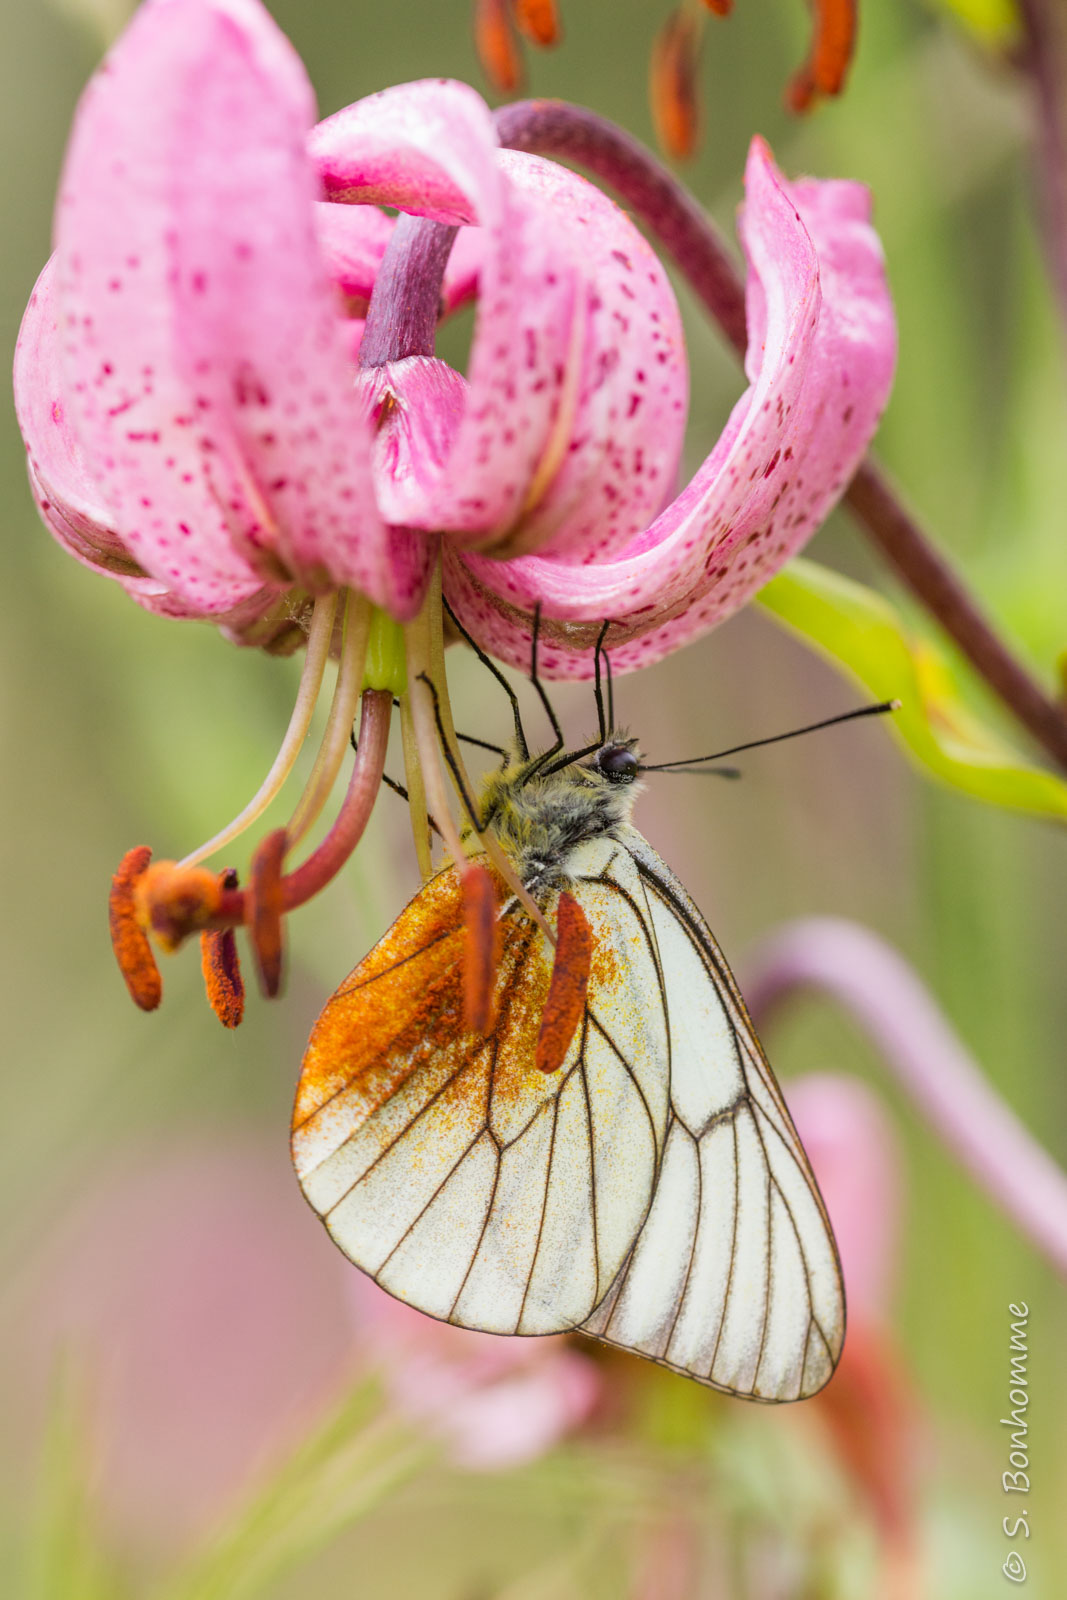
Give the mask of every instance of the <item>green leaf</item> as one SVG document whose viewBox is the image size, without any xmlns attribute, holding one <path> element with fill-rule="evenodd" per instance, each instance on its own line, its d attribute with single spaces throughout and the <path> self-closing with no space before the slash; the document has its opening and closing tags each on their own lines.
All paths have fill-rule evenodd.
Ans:
<svg viewBox="0 0 1067 1600">
<path fill-rule="evenodd" d="M 864 685 L 878 699 L 900 699 L 902 708 L 887 721 L 915 763 L 941 781 L 981 801 L 1004 808 L 1060 820 L 1067 819 L 1067 784 L 1054 774 L 1032 765 L 975 717 L 959 696 L 945 658 L 930 641 L 910 636 L 899 613 L 883 595 L 812 562 L 796 559 L 760 592 L 757 602 L 779 621 Z"/>
<path fill-rule="evenodd" d="M 951 12 L 982 44 L 1000 48 L 1013 43 L 1018 39 L 1021 27 L 1017 5 L 1011 0 L 933 0 L 935 10 Z"/>
</svg>

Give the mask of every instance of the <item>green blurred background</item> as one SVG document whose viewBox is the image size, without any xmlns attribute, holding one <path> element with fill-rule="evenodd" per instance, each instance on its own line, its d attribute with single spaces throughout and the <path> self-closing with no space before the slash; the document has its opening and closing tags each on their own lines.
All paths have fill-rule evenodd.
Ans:
<svg viewBox="0 0 1067 1600">
<path fill-rule="evenodd" d="M 38 524 L 24 480 L 21 445 L 7 406 L 2 451 L 7 599 L 0 636 L 4 769 L 2 840 L 5 1107 L 0 1179 L 6 1312 L 0 1330 L 0 1408 L 13 1417 L 0 1448 L 0 1568 L 11 1571 L 25 1527 L 41 1514 L 41 1433 L 47 1408 L 48 1278 L 71 1270 L 61 1242 L 116 1171 L 171 1161 L 173 1150 L 261 1150 L 310 1252 L 323 1246 L 287 1172 L 286 1125 L 303 1039 L 323 999 L 385 927 L 416 882 L 403 806 L 384 794 L 367 840 L 341 881 L 292 922 L 289 996 L 270 1009 L 253 997 L 243 1029 L 226 1036 L 204 1006 L 192 953 L 166 964 L 164 1010 L 148 1019 L 130 1007 L 107 946 L 105 897 L 113 864 L 135 842 L 179 856 L 238 810 L 274 758 L 299 667 L 233 649 L 207 628 L 155 620 L 63 555 Z M 782 111 L 782 86 L 806 49 L 807 12 L 798 0 L 739 0 L 734 17 L 709 29 L 702 77 L 706 136 L 686 178 L 731 231 L 747 140 L 762 131 L 786 171 L 857 177 L 872 187 L 900 322 L 900 376 L 877 446 L 1018 648 L 1047 672 L 1066 641 L 1067 370 L 1034 232 L 1027 153 L 1028 111 L 1017 84 L 947 17 L 911 1 L 865 0 L 859 53 L 847 95 L 799 125 Z M 637 822 L 692 890 L 744 982 L 746 951 L 780 920 L 813 912 L 851 916 L 878 930 L 911 958 L 1001 1092 L 1062 1162 L 1067 1160 L 1063 911 L 1067 882 L 1062 836 L 1051 826 L 984 808 L 915 776 L 880 727 L 861 726 L 746 758 L 744 783 L 719 787 L 672 777 L 643 799 Z M 1030 1305 L 1033 1469 L 1031 1595 L 1063 1594 L 1067 1487 L 1067 1316 L 1059 1280 L 963 1174 L 897 1091 L 871 1048 L 832 1008 L 811 1001 L 772 1027 L 768 1048 L 784 1081 L 809 1069 L 854 1072 L 884 1094 L 905 1146 L 906 1207 L 894 1334 L 926 1414 L 919 1442 L 932 1594 L 978 1600 L 1005 1592 L 1002 1490 L 1009 1301 Z M 271 1592 L 275 1594 L 485 1596 L 570 1547 L 566 1492 L 535 1493 L 524 1476 L 474 1480 L 440 1470 L 416 1482 Z M 52 199 L 72 109 L 122 0 L 2 0 L 3 264 L 0 310 L 7 359 L 34 276 L 48 253 Z M 811 721 L 854 703 L 853 690 L 763 615 L 750 612 L 619 691 L 621 713 L 662 760 Z M 276 0 L 271 9 L 305 59 L 324 113 L 393 81 L 450 74 L 483 85 L 470 40 L 467 0 Z M 529 60 L 531 90 L 581 100 L 651 139 L 645 95 L 648 45 L 667 8 L 660 0 L 564 0 L 565 47 Z M 691 336 L 691 461 L 704 455 L 740 388 L 733 360 L 681 290 Z M 648 1391 L 660 1434 L 717 1422 L 723 1403 L 666 1375 Z M 848 517 L 838 514 L 808 553 L 892 593 L 892 585 Z M 477 731 L 506 730 L 506 708 L 480 671 L 459 660 L 451 667 L 457 716 Z M 66 1345 L 88 1394 L 85 1453 L 93 1460 L 93 1348 Z M 133 1587 L 164 1560 L 151 1540 L 127 1554 L 116 1557 Z M 591 721 L 587 693 L 560 692 L 567 728 L 579 736 Z M 751 1427 L 773 1458 L 773 1421 L 762 1413 Z M 863 1586 L 779 1592 L 866 1594 Z M 165 1464 L 170 1442 L 155 1436 L 150 1451 Z"/>
</svg>

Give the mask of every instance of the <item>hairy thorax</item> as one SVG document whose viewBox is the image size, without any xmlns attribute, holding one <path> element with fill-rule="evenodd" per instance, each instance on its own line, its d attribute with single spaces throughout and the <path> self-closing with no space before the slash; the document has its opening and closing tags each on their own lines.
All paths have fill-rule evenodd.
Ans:
<svg viewBox="0 0 1067 1600">
<path fill-rule="evenodd" d="M 503 767 L 488 778 L 481 795 L 482 816 L 500 842 L 523 882 L 531 889 L 545 890 L 567 886 L 567 856 L 582 842 L 608 833 L 630 818 L 638 785 L 621 786 L 606 779 L 594 766 L 575 761 L 554 772 L 549 761 L 541 771 L 542 756 L 523 759 L 511 756 Z"/>
</svg>

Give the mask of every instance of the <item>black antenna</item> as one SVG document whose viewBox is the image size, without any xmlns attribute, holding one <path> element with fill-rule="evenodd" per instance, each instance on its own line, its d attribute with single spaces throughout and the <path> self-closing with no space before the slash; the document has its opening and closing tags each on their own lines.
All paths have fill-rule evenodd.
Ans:
<svg viewBox="0 0 1067 1600">
<path fill-rule="evenodd" d="M 540 679 L 538 669 L 538 657 L 541 621 L 541 604 L 539 600 L 535 605 L 532 619 L 530 681 L 540 700 L 552 728 L 554 739 L 553 745 L 543 753 L 541 759 L 550 759 L 564 748 L 565 740 L 556 712 Z"/>
<path fill-rule="evenodd" d="M 835 725 L 864 717 L 882 715 L 900 709 L 901 702 L 895 699 L 858 708 L 788 732 L 748 742 L 701 757 L 639 767 L 641 772 L 699 770 L 704 763 L 749 750 L 791 739 Z"/>
<path fill-rule="evenodd" d="M 613 699 L 610 661 L 604 646 L 605 637 L 610 626 L 610 620 L 605 620 L 596 641 L 594 652 L 594 691 L 598 722 L 599 739 L 602 745 L 606 742 L 608 735 L 614 729 Z M 603 656 L 607 679 L 607 710 L 605 713 L 605 702 L 602 684 L 601 656 Z"/>
<path fill-rule="evenodd" d="M 522 759 L 526 760 L 530 754 L 523 727 L 518 700 L 514 690 L 497 665 L 477 643 L 459 620 L 447 599 L 443 597 L 443 607 L 457 631 L 474 652 L 479 660 L 499 683 L 508 697 L 512 711 L 517 749 Z"/>
</svg>

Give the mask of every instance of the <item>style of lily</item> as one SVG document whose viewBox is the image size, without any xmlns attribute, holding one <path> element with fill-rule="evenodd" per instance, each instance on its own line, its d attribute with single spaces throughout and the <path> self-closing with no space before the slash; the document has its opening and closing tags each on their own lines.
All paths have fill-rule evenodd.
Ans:
<svg viewBox="0 0 1067 1600">
<path fill-rule="evenodd" d="M 78 111 L 57 201 L 55 247 L 24 317 L 15 366 L 16 401 L 40 514 L 64 548 L 156 614 L 213 621 L 233 640 L 282 654 L 307 644 L 293 719 L 265 784 L 234 823 L 175 865 L 130 851 L 111 895 L 114 944 L 134 1000 L 152 1010 L 162 993 L 148 933 L 165 949 L 201 932 L 210 995 L 231 1026 L 243 1007 L 232 929 L 247 926 L 266 993 L 280 986 L 283 917 L 331 879 L 358 842 L 380 784 L 393 697 L 399 698 L 419 862 L 429 871 L 428 811 L 457 865 L 465 862 L 446 766 L 460 770 L 444 678 L 444 601 L 464 631 L 502 661 L 528 669 L 535 616 L 540 618 L 539 669 L 550 678 L 589 678 L 602 625 L 613 668 L 626 672 L 660 659 L 734 612 L 805 542 L 841 494 L 872 435 L 891 383 L 896 331 L 865 189 L 851 182 L 785 181 L 760 139 L 749 154 L 740 231 L 748 262 L 748 385 L 710 454 L 674 499 L 687 407 L 687 369 L 679 313 L 663 267 L 628 217 L 588 181 L 536 155 L 501 149 L 493 117 L 476 93 L 458 82 L 414 82 L 362 100 L 316 125 L 313 95 L 299 60 L 257 0 L 147 0 L 86 90 Z M 290 821 L 255 850 L 248 889 L 200 864 L 259 817 L 294 765 L 332 656 L 339 661 L 331 714 L 309 784 Z M 361 728 L 348 792 L 325 840 L 292 871 L 285 864 L 324 809 L 359 713 Z M 433 354 L 438 319 L 474 297 L 477 319 L 465 378 Z"/>
</svg>

